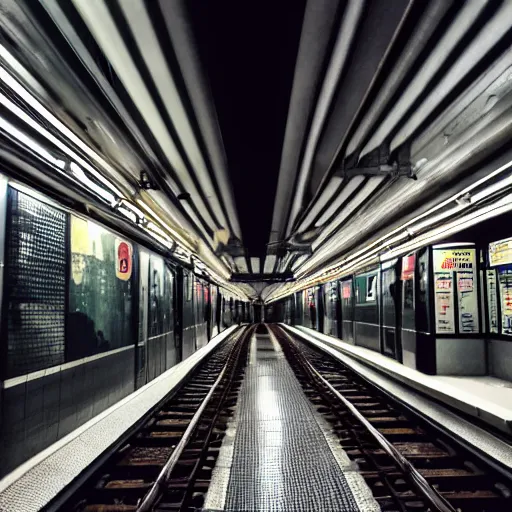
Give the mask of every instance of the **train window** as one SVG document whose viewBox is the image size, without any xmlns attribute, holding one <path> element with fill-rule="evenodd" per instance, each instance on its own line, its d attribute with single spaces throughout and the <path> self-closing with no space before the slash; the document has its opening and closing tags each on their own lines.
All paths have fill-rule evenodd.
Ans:
<svg viewBox="0 0 512 512">
<path fill-rule="evenodd" d="M 5 294 L 7 321 L 7 377 L 14 377 L 64 363 L 65 333 L 66 256 L 66 227 L 68 218 L 66 214 L 14 189 L 8 188 L 8 208 L 11 220 L 7 226 L 5 254 L 6 261 L 5 282 Z"/>
<path fill-rule="evenodd" d="M 149 336 L 155 336 L 166 333 L 172 330 L 171 320 L 172 314 L 172 275 L 165 266 L 163 258 L 155 255 L 151 255 L 150 260 L 150 277 L 149 300 Z"/>
<path fill-rule="evenodd" d="M 377 277 L 376 275 L 372 275 L 367 277 L 366 286 L 366 302 L 372 302 L 376 300 L 377 294 Z"/>
<path fill-rule="evenodd" d="M 132 304 L 133 276 L 131 272 L 133 257 L 133 246 L 126 241 L 119 239 L 112 233 L 95 223 L 71 215 L 71 248 L 72 264 L 70 280 L 67 352 L 69 359 L 75 359 L 133 344 L 132 319 Z M 130 272 L 119 273 L 120 268 L 128 268 Z"/>
<path fill-rule="evenodd" d="M 372 324 L 379 324 L 379 313 L 377 297 L 378 291 L 378 273 L 370 273 L 355 277 L 356 301 L 354 315 L 354 320 L 357 322 Z"/>
<path fill-rule="evenodd" d="M 192 294 L 193 278 L 189 272 L 185 271 L 184 274 L 184 290 L 185 300 L 189 303 L 192 299 Z"/>
<path fill-rule="evenodd" d="M 387 327 L 394 327 L 396 323 L 395 298 L 396 296 L 395 288 L 396 284 L 396 271 L 394 267 L 391 267 L 382 271 L 382 303 L 383 325 Z"/>
</svg>

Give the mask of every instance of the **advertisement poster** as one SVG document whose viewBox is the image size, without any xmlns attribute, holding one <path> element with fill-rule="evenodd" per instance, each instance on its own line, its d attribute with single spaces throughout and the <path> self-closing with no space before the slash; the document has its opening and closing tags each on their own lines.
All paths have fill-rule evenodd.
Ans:
<svg viewBox="0 0 512 512">
<path fill-rule="evenodd" d="M 462 333 L 469 333 L 478 332 L 479 328 L 478 321 L 478 298 L 475 291 L 474 274 L 467 272 L 461 272 L 457 273 L 459 317 L 459 331 Z"/>
<path fill-rule="evenodd" d="M 415 258 L 415 254 L 407 256 L 402 258 L 402 269 L 401 280 L 405 281 L 406 280 L 410 280 L 414 278 Z"/>
<path fill-rule="evenodd" d="M 436 331 L 440 333 L 455 333 L 453 293 L 453 279 L 451 273 L 437 273 L 435 276 L 435 305 L 436 327 Z"/>
<path fill-rule="evenodd" d="M 506 240 L 497 241 L 489 244 L 489 260 L 490 266 L 496 266 L 501 265 L 512 264 L 512 239 L 504 239 Z"/>
<path fill-rule="evenodd" d="M 116 274 L 117 278 L 124 281 L 128 281 L 130 279 L 132 272 L 132 256 L 133 252 L 132 245 L 125 241 L 116 238 L 115 242 L 116 260 Z"/>
<path fill-rule="evenodd" d="M 512 335 L 512 267 L 506 267 L 498 269 L 498 274 L 500 293 L 502 320 L 502 333 L 508 335 Z"/>
<path fill-rule="evenodd" d="M 474 248 L 434 248 L 434 263 L 436 330 L 440 333 L 455 333 L 455 291 L 457 298 L 457 308 L 458 316 L 457 325 L 460 333 L 471 333 L 479 331 L 478 308 L 478 294 L 476 276 L 476 252 Z"/>
<path fill-rule="evenodd" d="M 342 298 L 345 299 L 349 299 L 351 298 L 351 294 L 352 284 L 351 282 L 343 282 L 342 285 Z"/>
<path fill-rule="evenodd" d="M 498 333 L 498 311 L 497 298 L 496 275 L 496 270 L 487 270 L 487 284 L 488 306 L 488 310 L 489 332 L 494 333 Z"/>
</svg>

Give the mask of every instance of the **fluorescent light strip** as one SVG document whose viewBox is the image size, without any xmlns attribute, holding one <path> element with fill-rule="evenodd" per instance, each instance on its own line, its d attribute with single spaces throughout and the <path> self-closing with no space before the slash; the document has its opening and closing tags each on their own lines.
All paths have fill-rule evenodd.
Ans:
<svg viewBox="0 0 512 512">
<path fill-rule="evenodd" d="M 239 257 L 235 257 L 234 260 L 235 263 L 241 273 L 249 273 L 248 269 L 247 262 L 246 258 L 243 256 Z"/>
<path fill-rule="evenodd" d="M 7 108 L 23 121 L 51 142 L 96 177 L 112 191 L 116 195 L 119 197 L 124 197 L 122 193 L 104 177 L 99 173 L 76 153 L 36 122 L 22 110 L 12 102 L 4 95 L 0 92 L 0 104 L 4 105 Z M 0 75 L 2 69 L 0 66 Z"/>
<path fill-rule="evenodd" d="M 137 204 L 143 208 L 147 213 L 169 232 L 173 238 L 174 238 L 188 250 L 188 251 L 193 252 L 193 250 L 189 243 L 175 230 L 159 217 L 149 206 L 145 204 L 142 200 L 138 199 Z"/>
<path fill-rule="evenodd" d="M 48 151 L 33 140 L 24 133 L 19 130 L 13 125 L 6 120 L 0 116 L 0 128 L 4 129 L 10 136 L 14 136 L 18 140 L 24 145 L 29 148 L 51 164 L 60 169 L 63 169 L 62 161 L 54 157 Z"/>
<path fill-rule="evenodd" d="M 387 242 L 380 247 L 391 245 L 401 238 L 406 238 L 419 229 L 423 229 L 443 219 L 455 214 L 470 205 L 458 205 L 458 206 L 431 218 L 418 225 L 408 229 L 407 228 L 422 219 L 469 193 L 491 179 L 508 170 L 512 167 L 512 161 L 510 161 L 494 171 L 447 199 L 425 212 L 396 228 L 392 231 L 373 242 L 348 258 L 349 259 L 359 254 L 366 252 L 384 241 Z M 512 185 L 512 176 L 510 176 L 490 186 L 472 197 L 472 203 L 478 202 L 494 193 L 502 190 L 506 187 Z M 305 274 L 311 265 L 309 260 L 301 270 L 299 277 Z M 388 240 L 389 236 L 400 233 L 397 237 Z M 344 260 L 333 264 L 334 266 L 342 264 Z M 409 233 L 401 232 L 403 230 L 407 230 Z"/>
<path fill-rule="evenodd" d="M 52 114 L 16 80 L 8 73 L 6 69 L 0 66 L 0 79 L 7 85 L 28 104 L 48 121 L 74 144 L 106 170 L 120 179 L 119 173 L 68 128 Z M 21 66 L 12 55 L 8 52 L 4 46 L 0 45 L 0 57 L 15 68 Z M 107 186 L 112 187 L 103 176 L 91 167 L 90 171 Z M 114 189 L 118 196 L 123 194 Z"/>
<path fill-rule="evenodd" d="M 78 165 L 71 161 L 70 167 L 71 171 L 75 176 L 86 188 L 91 190 L 103 199 L 109 203 L 112 207 L 116 204 L 117 200 L 115 196 L 98 185 L 88 178 L 82 169 Z"/>
<path fill-rule="evenodd" d="M 395 259 L 409 252 L 427 245 L 431 243 L 468 228 L 485 220 L 495 217 L 512 210 L 512 194 L 510 194 L 494 204 L 484 207 L 461 218 L 457 219 L 446 225 L 429 232 L 380 256 L 379 261 L 384 262 Z M 352 262 L 344 268 L 335 273 L 337 279 L 355 271 L 376 261 L 376 250 L 371 253 Z M 296 286 L 297 290 L 307 288 L 316 281 L 324 280 L 329 275 L 329 271 L 325 271 L 323 275 L 319 275 L 309 279 Z M 277 300 L 285 295 L 281 294 L 272 299 L 272 301 Z"/>
<path fill-rule="evenodd" d="M 256 257 L 251 257 L 250 259 L 252 271 L 253 273 L 258 274 L 260 273 L 260 258 Z"/>
<path fill-rule="evenodd" d="M 135 214 L 129 210 L 125 208 L 121 207 L 118 207 L 117 210 L 120 213 L 130 220 L 134 223 L 137 223 L 137 218 Z"/>
<path fill-rule="evenodd" d="M 168 130 L 130 54 L 104 1 L 100 0 L 72 0 L 77 10 L 116 71 L 137 108 L 155 137 L 156 140 L 169 161 L 178 174 L 185 188 L 190 194 L 208 225 L 213 230 L 217 227 L 189 174 L 175 143 Z M 186 203 L 183 206 L 192 217 L 193 213 Z M 196 225 L 201 226 L 200 221 Z"/>
<path fill-rule="evenodd" d="M 227 222 L 217 197 L 191 125 L 181 99 L 173 77 L 170 71 L 157 38 L 154 31 L 145 6 L 141 0 L 132 0 L 128 2 L 121 2 L 121 7 L 131 28 L 133 36 L 154 80 L 166 109 L 175 126 L 179 127 L 179 136 L 190 159 L 192 167 L 196 172 L 198 179 L 206 197 L 210 199 L 214 213 L 221 224 L 227 226 Z"/>
<path fill-rule="evenodd" d="M 269 274 L 273 272 L 275 266 L 276 260 L 276 256 L 274 255 L 267 255 L 265 259 L 264 268 L 264 273 Z"/>
<path fill-rule="evenodd" d="M 143 219 L 144 217 L 144 215 L 142 211 L 129 202 L 125 200 L 122 200 L 121 203 L 123 206 L 131 210 L 138 218 Z"/>
</svg>

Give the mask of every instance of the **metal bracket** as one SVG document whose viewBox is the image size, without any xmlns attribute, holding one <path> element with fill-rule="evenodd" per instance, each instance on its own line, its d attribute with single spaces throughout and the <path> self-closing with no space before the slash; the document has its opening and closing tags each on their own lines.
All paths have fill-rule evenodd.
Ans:
<svg viewBox="0 0 512 512">
<path fill-rule="evenodd" d="M 409 145 L 403 147 L 395 155 L 390 155 L 389 148 L 389 144 L 384 143 L 379 147 L 359 160 L 356 156 L 344 161 L 341 168 L 334 175 L 345 178 L 351 178 L 355 176 L 391 176 L 395 178 L 401 177 L 405 177 L 416 180 L 417 178 L 410 160 L 410 149 Z"/>
<path fill-rule="evenodd" d="M 151 180 L 147 171 L 141 170 L 140 173 L 140 178 L 138 184 L 140 188 L 140 189 L 147 190 L 158 190 L 158 186 Z"/>
<path fill-rule="evenodd" d="M 264 274 L 242 273 L 233 273 L 230 279 L 230 282 L 243 282 L 247 283 L 254 282 L 283 282 L 296 281 L 292 272 L 281 272 L 283 273 L 269 274 Z"/>
</svg>

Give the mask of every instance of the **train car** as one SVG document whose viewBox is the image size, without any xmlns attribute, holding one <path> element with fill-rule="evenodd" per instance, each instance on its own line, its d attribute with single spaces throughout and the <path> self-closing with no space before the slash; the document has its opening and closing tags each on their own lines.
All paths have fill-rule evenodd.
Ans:
<svg viewBox="0 0 512 512">
<path fill-rule="evenodd" d="M 219 305 L 223 295 L 232 294 L 195 271 L 193 265 L 174 260 L 134 241 L 128 237 L 27 187 L 3 180 L 0 202 L 0 261 L 4 263 L 3 280 L 0 275 L 0 388 L 2 463 L 0 476 L 158 376 L 206 344 L 210 338 L 232 323 L 231 311 L 221 320 Z"/>
</svg>

